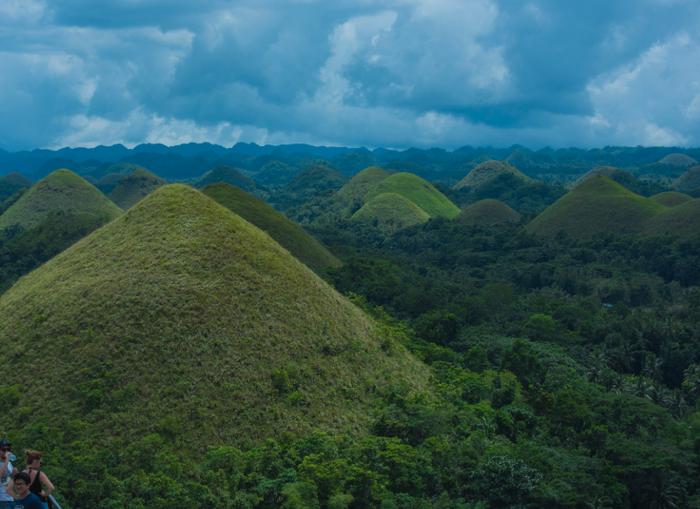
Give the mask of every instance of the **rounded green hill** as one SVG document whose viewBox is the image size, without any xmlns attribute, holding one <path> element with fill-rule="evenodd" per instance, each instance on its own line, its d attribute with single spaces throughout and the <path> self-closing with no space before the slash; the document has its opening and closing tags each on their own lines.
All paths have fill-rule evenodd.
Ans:
<svg viewBox="0 0 700 509">
<path fill-rule="evenodd" d="M 196 183 L 194 187 L 202 188 L 210 184 L 225 183 L 241 188 L 248 191 L 252 191 L 257 187 L 253 179 L 245 175 L 235 168 L 225 165 L 220 165 L 205 173 Z"/>
<path fill-rule="evenodd" d="M 294 223 L 266 203 L 238 188 L 224 183 L 220 183 L 207 186 L 202 191 L 203 193 L 267 233 L 284 248 L 308 266 L 316 270 L 328 267 L 335 267 L 340 266 L 340 261 L 333 255 L 319 242 L 298 225 Z"/>
<path fill-rule="evenodd" d="M 686 194 L 678 192 L 668 191 L 666 192 L 659 193 L 650 197 L 651 200 L 667 207 L 674 207 L 681 204 L 693 199 L 692 197 Z"/>
<path fill-rule="evenodd" d="M 697 165 L 690 168 L 673 182 L 672 188 L 677 191 L 686 193 L 691 192 L 698 192 L 700 189 L 700 165 Z"/>
<path fill-rule="evenodd" d="M 673 153 L 664 157 L 657 162 L 660 164 L 682 168 L 686 168 L 698 164 L 698 161 L 684 153 Z"/>
<path fill-rule="evenodd" d="M 108 197 L 120 207 L 125 210 L 130 208 L 142 199 L 158 188 L 166 184 L 165 180 L 142 168 L 138 168 L 128 175 L 122 177 L 111 192 Z"/>
<path fill-rule="evenodd" d="M 647 220 L 666 209 L 663 205 L 631 192 L 620 184 L 605 176 L 593 176 L 583 182 L 545 210 L 527 225 L 526 229 L 532 233 L 541 236 L 553 236 L 560 232 L 564 232 L 575 238 L 587 238 L 605 233 L 623 234 L 640 232 Z"/>
<path fill-rule="evenodd" d="M 456 190 L 464 188 L 478 188 L 487 184 L 502 175 L 506 174 L 511 175 L 524 182 L 528 182 L 532 180 L 521 172 L 518 169 L 504 161 L 494 160 L 488 160 L 478 165 L 474 168 L 461 180 L 452 187 Z"/>
<path fill-rule="evenodd" d="M 371 188 L 366 196 L 366 201 L 385 193 L 394 193 L 402 196 L 422 209 L 432 218 L 441 217 L 451 219 L 455 217 L 460 213 L 460 209 L 430 183 L 415 174 L 402 172 L 390 175 Z"/>
<path fill-rule="evenodd" d="M 103 218 L 105 222 L 117 217 L 122 211 L 96 188 L 81 177 L 66 169 L 61 169 L 52 173 L 34 185 L 18 200 L 0 216 L 0 230 L 17 224 L 26 230 L 38 225 L 50 214 L 61 211 L 68 211 L 85 215 Z"/>
<path fill-rule="evenodd" d="M 355 175 L 334 195 L 340 206 L 348 210 L 353 213 L 365 203 L 365 199 L 370 190 L 389 176 L 389 172 L 376 166 L 372 166 L 364 169 Z"/>
<path fill-rule="evenodd" d="M 696 237 L 700 235 L 700 199 L 691 199 L 685 201 L 662 212 L 649 220 L 644 228 L 644 233 L 649 235 L 660 236 L 666 235 L 690 237 Z"/>
<path fill-rule="evenodd" d="M 457 220 L 465 224 L 475 226 L 489 226 L 506 223 L 517 223 L 520 219 L 520 214 L 504 203 L 493 199 L 484 199 L 470 205 L 463 210 L 457 218 Z"/>
<path fill-rule="evenodd" d="M 366 315 L 256 227 L 189 186 L 171 185 L 162 187 L 114 221 L 97 230 L 28 275 L 0 297 L 0 347 L 12 366 L 12 381 L 22 387 L 21 407 L 32 411 L 24 414 L 13 405 L 3 408 L 0 425 L 8 434 L 23 426 L 28 418 L 59 431 L 80 428 L 81 437 L 100 447 L 108 447 L 112 440 L 127 440 L 166 428 L 173 441 L 197 452 L 215 444 L 238 443 L 318 429 L 355 434 L 366 431 L 380 396 L 399 387 L 427 391 L 427 369 Z M 40 376 L 36 376 L 38 351 L 42 359 Z"/>
<path fill-rule="evenodd" d="M 396 193 L 382 193 L 372 198 L 351 216 L 352 220 L 370 224 L 389 234 L 393 233 L 401 229 L 427 222 L 430 218 L 427 212 L 405 197 Z"/>
</svg>

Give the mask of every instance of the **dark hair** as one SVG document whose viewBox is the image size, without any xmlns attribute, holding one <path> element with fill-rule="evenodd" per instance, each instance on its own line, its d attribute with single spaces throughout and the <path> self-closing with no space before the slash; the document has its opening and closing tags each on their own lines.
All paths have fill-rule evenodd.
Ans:
<svg viewBox="0 0 700 509">
<path fill-rule="evenodd" d="M 19 480 L 23 481 L 25 484 L 29 485 L 31 482 L 31 478 L 29 474 L 25 472 L 21 471 L 21 472 L 16 473 L 13 478 L 14 478 L 15 482 Z"/>
</svg>

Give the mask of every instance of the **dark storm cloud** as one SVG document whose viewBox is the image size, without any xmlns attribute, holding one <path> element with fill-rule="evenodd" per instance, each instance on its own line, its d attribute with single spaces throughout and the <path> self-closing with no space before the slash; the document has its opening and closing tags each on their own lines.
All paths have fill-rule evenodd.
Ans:
<svg viewBox="0 0 700 509">
<path fill-rule="evenodd" d="M 112 143 L 211 141 L 230 145 L 238 140 L 275 143 L 296 141 L 377 146 L 492 144 L 565 145 L 653 144 L 700 144 L 700 119 L 700 9 L 697 2 L 677 0 L 636 0 L 575 2 L 498 0 L 274 1 L 110 0 L 98 3 L 85 0 L 0 0 L 0 145 L 5 148 Z"/>
</svg>

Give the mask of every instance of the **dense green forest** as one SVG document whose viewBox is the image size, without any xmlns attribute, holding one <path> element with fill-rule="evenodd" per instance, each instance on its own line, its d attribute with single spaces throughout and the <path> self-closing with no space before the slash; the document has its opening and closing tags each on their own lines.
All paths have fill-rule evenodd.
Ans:
<svg viewBox="0 0 700 509">
<path fill-rule="evenodd" d="M 9 433 L 17 451 L 29 447 L 45 451 L 45 470 L 57 486 L 57 498 L 68 508 L 379 508 L 383 509 L 592 508 L 700 508 L 700 235 L 658 235 L 658 229 L 579 236 L 575 232 L 538 235 L 526 227 L 533 217 L 566 194 L 565 187 L 500 174 L 484 185 L 436 189 L 463 209 L 479 200 L 496 198 L 513 208 L 486 207 L 481 214 L 509 212 L 504 220 L 435 217 L 411 226 L 387 229 L 352 216 L 373 193 L 365 186 L 359 198 L 350 192 L 354 182 L 330 163 L 315 162 L 271 192 L 270 202 L 294 216 L 342 262 L 313 267 L 322 277 L 356 306 L 340 304 L 333 290 L 252 226 L 253 249 L 244 236 L 221 240 L 245 223 L 194 190 L 160 191 L 3 294 L 16 280 L 100 226 L 93 218 L 69 211 L 51 212 L 38 227 L 6 229 L 0 239 L 0 316 L 36 335 L 43 330 L 72 346 L 75 358 L 96 360 L 66 379 L 67 416 L 50 415 L 32 406 L 54 388 L 27 395 L 26 374 L 11 376 L 0 387 L 3 432 Z M 142 313 L 161 324 L 174 312 L 175 336 L 186 338 L 204 316 L 224 315 L 238 306 L 224 307 L 227 284 L 249 311 L 248 321 L 256 324 L 256 306 L 277 298 L 285 310 L 312 294 L 316 314 L 288 321 L 312 324 L 327 337 L 380 336 L 376 351 L 353 344 L 348 352 L 328 339 L 317 354 L 272 370 L 263 381 L 255 378 L 255 364 L 247 365 L 251 382 L 270 389 L 265 402 L 229 418 L 248 427 L 221 430 L 220 438 L 203 442 L 194 429 L 214 411 L 203 400 L 191 399 L 201 410 L 184 406 L 149 423 L 128 414 L 160 368 L 154 364 L 123 374 L 115 358 L 116 346 L 97 352 L 88 341 L 104 337 L 108 344 Z M 114 266 L 122 270 L 103 279 L 114 291 L 118 309 L 85 279 L 83 287 L 58 287 L 46 310 L 23 310 L 23 300 L 40 301 L 35 288 L 49 285 L 47 273 L 58 282 L 68 282 L 74 269 L 101 275 Z M 415 379 L 429 378 L 429 389 L 398 381 L 380 389 L 366 384 L 366 368 L 382 355 L 392 367 L 409 353 L 422 362 Z M 196 365 L 175 372 L 197 378 L 225 350 L 223 325 L 204 324 L 196 336 Z M 323 415 L 324 423 L 257 437 L 248 419 L 266 419 L 256 411 L 264 407 L 281 423 L 288 416 Z M 305 348 L 303 333 L 288 346 L 283 333 L 264 322 L 245 342 L 248 349 L 258 342 L 270 351 Z M 242 191 L 228 191 L 231 211 L 243 206 L 264 212 L 268 232 L 290 225 Z M 342 422 L 355 414 L 338 409 L 337 397 L 353 399 L 366 390 L 361 427 L 349 427 Z M 90 299 L 83 309 L 70 309 L 56 326 L 45 322 L 63 298 Z M 154 391 L 162 398 L 196 393 L 188 378 Z M 332 416 L 322 411 L 328 375 L 334 368 L 338 376 Z M 127 348 L 148 351 L 156 326 L 148 334 L 137 331 Z M 206 371 L 202 375 L 225 407 L 227 388 Z M 341 318 L 359 307 L 374 325 L 370 335 L 362 320 Z M 26 353 L 16 346 L 9 348 L 10 362 L 24 363 Z M 223 254 L 241 247 L 245 268 Z M 175 275 L 162 299 L 157 291 L 170 270 Z M 237 387 L 230 398 L 253 401 L 244 388 Z M 634 190 L 648 194 L 669 189 L 659 184 Z M 340 360 L 344 354 L 356 359 L 354 374 Z M 117 428 L 126 422 L 139 428 L 136 437 Z M 42 362 L 37 365 L 37 379 L 55 368 Z M 132 272 L 126 256 L 139 258 L 139 273 Z M 374 171 L 377 186 L 391 175 Z M 655 205 L 665 214 L 674 203 Z M 407 194 L 418 205 L 426 197 Z M 177 306 L 188 297 L 186 313 Z M 366 386 L 349 384 L 353 376 Z M 256 284 L 244 283 L 254 272 Z M 212 436 L 211 421 L 202 427 Z M 124 245 L 139 245 L 133 254 Z"/>
</svg>

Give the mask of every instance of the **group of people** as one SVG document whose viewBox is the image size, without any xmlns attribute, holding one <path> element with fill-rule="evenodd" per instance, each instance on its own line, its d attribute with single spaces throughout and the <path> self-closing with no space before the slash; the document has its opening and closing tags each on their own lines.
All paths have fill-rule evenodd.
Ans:
<svg viewBox="0 0 700 509">
<path fill-rule="evenodd" d="M 42 459 L 42 452 L 30 450 L 26 452 L 26 466 L 24 470 L 18 471 L 13 464 L 15 457 L 11 452 L 12 448 L 11 443 L 4 437 L 0 442 L 0 509 L 50 509 L 50 495 L 54 487 L 45 473 L 41 471 Z"/>
</svg>

